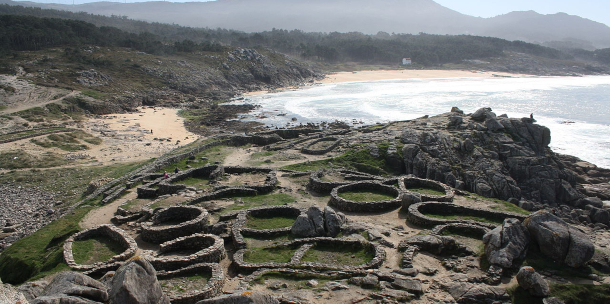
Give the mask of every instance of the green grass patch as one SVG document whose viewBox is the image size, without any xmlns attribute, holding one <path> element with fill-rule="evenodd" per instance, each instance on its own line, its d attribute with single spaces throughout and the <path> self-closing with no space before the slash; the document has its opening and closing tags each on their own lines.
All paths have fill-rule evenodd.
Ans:
<svg viewBox="0 0 610 304">
<path fill-rule="evenodd" d="M 189 177 L 183 180 L 172 182 L 172 184 L 183 184 L 189 187 L 193 187 L 201 189 L 211 189 L 214 187 L 213 186 L 209 184 L 209 179 L 205 178 L 193 177 Z"/>
<path fill-rule="evenodd" d="M 78 167 L 50 169 L 42 170 L 36 169 L 16 171 L 0 175 L 0 183 L 12 183 L 17 186 L 28 187 L 39 187 L 46 191 L 54 193 L 65 203 L 70 205 L 79 201 L 85 197 L 83 194 L 91 181 L 106 177 L 113 178 L 118 178 L 149 162 L 149 161 L 141 163 L 131 163 L 108 166 L 100 166 Z"/>
<path fill-rule="evenodd" d="M 481 196 L 477 194 L 468 192 L 468 196 L 473 199 L 479 200 L 483 200 L 495 203 L 498 205 L 492 205 L 488 208 L 495 210 L 511 212 L 526 215 L 528 215 L 532 213 L 519 207 L 509 202 L 500 199 L 494 198 L 489 198 Z"/>
<path fill-rule="evenodd" d="M 380 157 L 378 158 L 371 156 L 369 149 L 364 147 L 357 149 L 352 149 L 337 157 L 321 160 L 288 165 L 281 168 L 285 169 L 299 171 L 313 171 L 324 168 L 340 167 L 371 174 L 384 176 L 394 171 L 386 162 L 387 151 L 390 143 L 382 143 L 378 145 Z"/>
<path fill-rule="evenodd" d="M 362 189 L 364 190 L 353 190 L 351 191 L 338 193 L 339 196 L 345 199 L 353 201 L 369 202 L 376 201 L 391 200 L 396 198 L 395 196 L 385 193 L 381 191 L 372 190 L 368 190 Z"/>
<path fill-rule="evenodd" d="M 97 91 L 91 90 L 84 90 L 80 92 L 82 93 L 81 94 L 95 99 L 102 100 L 106 97 L 106 94 Z"/>
<path fill-rule="evenodd" d="M 31 142 L 43 147 L 47 148 L 56 147 L 66 151 L 73 151 L 86 150 L 90 148 L 86 145 L 82 144 L 80 140 L 86 141 L 86 142 L 97 145 L 101 143 L 102 140 L 87 133 L 82 131 L 75 131 L 67 133 L 60 134 L 56 133 L 47 136 L 46 139 L 31 139 Z"/>
<path fill-rule="evenodd" d="M 237 201 L 239 200 L 243 202 L 239 204 L 237 203 L 229 206 L 222 211 L 222 213 L 228 213 L 234 211 L 248 209 L 256 207 L 265 206 L 274 206 L 290 204 L 295 202 L 296 198 L 288 194 L 282 193 L 270 193 L 270 194 L 242 197 L 235 197 L 234 200 Z"/>
<path fill-rule="evenodd" d="M 412 188 L 407 188 L 407 190 L 425 195 L 433 195 L 444 196 L 446 192 L 437 190 L 431 188 L 419 187 L 410 187 Z"/>
<path fill-rule="evenodd" d="M 77 107 L 73 107 L 68 105 L 62 105 L 55 103 L 50 103 L 42 107 L 35 107 L 25 110 L 14 113 L 14 115 L 18 116 L 26 120 L 33 122 L 56 121 L 66 121 L 71 119 L 76 120 L 82 120 L 84 114 L 83 110 Z"/>
<path fill-rule="evenodd" d="M 38 156 L 33 155 L 21 150 L 14 150 L 12 151 L 0 152 L 0 168 L 7 169 L 41 168 L 48 168 L 61 166 L 67 164 L 68 162 L 62 155 L 51 152 L 46 152 Z"/>
<path fill-rule="evenodd" d="M 97 237 L 93 237 L 85 240 L 81 240 L 73 242 L 72 250 L 75 263 L 83 265 L 87 265 L 106 261 L 112 257 L 125 251 L 125 248 L 119 243 L 107 237 L 99 236 Z"/>
<path fill-rule="evenodd" d="M 149 199 L 139 199 L 135 198 L 137 199 L 132 199 L 127 202 L 121 206 L 124 209 L 130 211 L 134 211 L 140 207 L 140 208 L 150 202 L 152 201 Z"/>
<path fill-rule="evenodd" d="M 66 215 L 62 218 L 55 221 L 26 237 L 19 240 L 2 252 L 0 259 L 0 277 L 3 282 L 13 284 L 20 284 L 36 277 L 39 277 L 68 269 L 63 259 L 63 243 L 69 237 L 80 230 L 78 224 L 82 219 L 92 208 L 80 208 L 75 210 L 73 214 Z"/>
<path fill-rule="evenodd" d="M 40 129 L 32 130 L 27 130 L 25 131 L 8 134 L 0 135 L 0 141 L 9 140 L 16 140 L 16 139 L 32 135 L 45 133 L 46 132 L 54 131 L 65 130 L 67 131 L 68 129 L 60 127 L 55 128 Z"/>
<path fill-rule="evenodd" d="M 596 270 L 592 267 L 587 265 L 576 269 L 567 266 L 563 264 L 557 263 L 551 259 L 543 255 L 536 246 L 530 246 L 525 259 L 522 264 L 525 266 L 530 266 L 538 271 L 543 270 L 556 272 L 558 276 L 566 277 L 570 277 L 583 278 L 588 279 L 589 275 L 594 274 L 602 276 L 605 275 Z"/>
<path fill-rule="evenodd" d="M 442 219 L 463 220 L 470 220 L 479 222 L 495 224 L 500 225 L 503 223 L 503 220 L 496 219 L 492 219 L 481 217 L 474 216 L 460 215 L 443 215 L 427 213 L 424 213 L 424 215 L 429 217 Z"/>
<path fill-rule="evenodd" d="M 286 263 L 290 262 L 292 257 L 298 248 L 283 246 L 273 246 L 275 247 L 258 248 L 250 249 L 244 252 L 244 261 L 251 263 Z"/>
<path fill-rule="evenodd" d="M 278 243 L 288 242 L 297 239 L 296 237 L 289 232 L 284 233 L 275 235 L 271 237 L 262 237 L 255 235 L 250 235 L 246 232 L 242 232 L 243 237 L 246 242 L 248 248 L 269 247 L 277 244 Z"/>
<path fill-rule="evenodd" d="M 311 262 L 336 265 L 339 266 L 353 266 L 365 264 L 374 258 L 374 254 L 371 249 L 363 247 L 362 245 L 355 245 L 351 246 L 343 245 L 328 245 L 317 244 L 308 250 L 303 257 L 301 261 L 304 262 Z"/>
<path fill-rule="evenodd" d="M 181 170 L 185 170 L 187 165 L 189 165 L 194 168 L 205 166 L 208 163 L 214 164 L 216 162 L 222 163 L 231 152 L 232 152 L 233 148 L 228 146 L 216 146 L 209 149 L 203 151 L 195 155 L 193 160 L 190 160 L 187 158 L 175 163 L 173 163 L 159 170 L 158 172 L 165 172 L 163 171 L 172 172 L 177 167 Z M 200 160 L 202 157 L 206 157 L 209 159 L 206 161 Z"/>
<path fill-rule="evenodd" d="M 601 303 L 610 303 L 610 284 L 596 285 L 586 285 L 564 284 L 551 284 L 551 295 L 559 298 L 565 302 L 565 304 L 578 304 Z"/>
<path fill-rule="evenodd" d="M 288 227 L 292 226 L 296 220 L 296 217 L 279 216 L 273 217 L 257 217 L 249 215 L 247 218 L 246 227 L 248 228 L 260 230 L 267 229 L 272 229 Z"/>
</svg>

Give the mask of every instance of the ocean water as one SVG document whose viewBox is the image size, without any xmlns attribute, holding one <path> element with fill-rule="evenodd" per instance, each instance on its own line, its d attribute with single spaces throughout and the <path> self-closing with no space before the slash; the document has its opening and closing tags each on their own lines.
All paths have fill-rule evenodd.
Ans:
<svg viewBox="0 0 610 304">
<path fill-rule="evenodd" d="M 506 113 L 510 117 L 528 117 L 532 113 L 539 124 L 547 126 L 551 131 L 551 148 L 558 153 L 573 155 L 602 167 L 610 168 L 610 76 L 591 76 L 585 77 L 482 78 L 418 79 L 357 82 L 321 85 L 298 90 L 246 97 L 246 102 L 260 105 L 258 109 L 240 118 L 259 121 L 267 125 L 281 127 L 303 123 L 341 120 L 356 125 L 412 119 L 426 115 L 434 115 L 450 111 L 451 107 L 456 106 L 468 113 L 473 112 L 482 107 L 490 107 L 498 115 Z M 293 117 L 297 119 L 296 123 L 292 121 Z"/>
</svg>

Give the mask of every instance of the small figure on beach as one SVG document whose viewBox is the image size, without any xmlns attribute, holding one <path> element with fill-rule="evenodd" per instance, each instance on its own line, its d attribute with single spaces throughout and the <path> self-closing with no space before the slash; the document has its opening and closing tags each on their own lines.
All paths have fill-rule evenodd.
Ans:
<svg viewBox="0 0 610 304">
<path fill-rule="evenodd" d="M 153 134 L 153 130 L 151 128 L 150 133 Z"/>
<path fill-rule="evenodd" d="M 164 173 L 164 179 L 168 179 L 169 177 L 168 173 L 167 172 L 166 170 Z"/>
</svg>

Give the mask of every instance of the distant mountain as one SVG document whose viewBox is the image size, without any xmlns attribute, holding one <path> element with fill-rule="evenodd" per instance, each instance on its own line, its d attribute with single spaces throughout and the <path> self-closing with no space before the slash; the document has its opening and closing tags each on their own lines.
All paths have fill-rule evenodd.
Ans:
<svg viewBox="0 0 610 304">
<path fill-rule="evenodd" d="M 431 0 L 228 0 L 220 0 L 209 2 L 174 3 L 168 2 L 119 3 L 115 2 L 100 2 L 78 5 L 48 4 L 2 0 L 4 3 L 106 15 L 117 15 L 151 22 L 172 23 L 185 26 L 234 29 L 249 32 L 256 32 L 277 29 L 298 29 L 308 32 L 359 32 L 374 34 L 380 31 L 393 33 L 466 34 L 497 37 L 505 39 L 541 43 L 556 41 L 585 41 L 598 48 L 610 47 L 610 29 L 607 25 L 576 16 L 561 13 L 550 15 L 544 15 L 531 11 L 510 13 L 492 18 L 482 18 L 465 15 L 442 6 Z"/>
</svg>

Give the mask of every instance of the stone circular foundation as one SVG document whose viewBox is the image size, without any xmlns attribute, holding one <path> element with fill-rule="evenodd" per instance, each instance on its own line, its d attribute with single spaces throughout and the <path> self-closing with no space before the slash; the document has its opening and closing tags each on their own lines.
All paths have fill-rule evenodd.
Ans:
<svg viewBox="0 0 610 304">
<path fill-rule="evenodd" d="M 331 151 L 337 147 L 341 142 L 341 139 L 334 137 L 323 137 L 325 138 L 321 138 L 314 140 L 303 148 L 302 147 L 301 152 L 305 154 L 316 155 L 322 155 L 327 153 Z M 333 143 L 329 146 L 323 149 L 311 149 L 312 146 L 320 142 L 324 142 L 325 141 L 332 141 Z"/>
<path fill-rule="evenodd" d="M 444 195 L 438 195 L 426 194 L 420 193 L 422 202 L 430 201 L 443 202 L 452 202 L 455 195 L 453 190 L 448 186 L 442 183 L 433 180 L 414 177 L 407 177 L 398 179 L 399 185 L 403 191 L 414 192 L 407 189 L 414 187 L 428 188 L 434 190 L 439 191 L 444 193 Z"/>
<path fill-rule="evenodd" d="M 299 208 L 287 206 L 272 206 L 270 207 L 259 207 L 241 211 L 237 214 L 237 218 L 232 227 L 232 234 L 234 243 L 237 248 L 245 248 L 246 244 L 242 233 L 247 233 L 248 235 L 260 237 L 271 237 L 290 232 L 292 227 L 291 226 L 272 229 L 254 229 L 246 227 L 248 215 L 255 216 L 273 217 L 274 216 L 293 216 L 297 217 L 304 211 Z"/>
<path fill-rule="evenodd" d="M 182 268 L 197 263 L 211 263 L 218 262 L 226 256 L 223 239 L 215 235 L 207 234 L 195 234 L 182 237 L 160 244 L 159 254 L 167 254 L 173 252 L 178 252 L 184 250 L 197 251 L 188 255 L 168 257 L 162 256 L 157 256 L 152 258 L 151 263 L 157 270 L 172 270 Z"/>
<path fill-rule="evenodd" d="M 270 247 L 286 246 L 287 247 L 298 247 L 292 257 L 290 262 L 286 263 L 252 263 L 244 261 L 244 255 L 248 249 L 241 249 L 236 252 L 233 257 L 235 263 L 242 269 L 247 269 L 251 270 L 265 268 L 295 268 L 304 269 L 327 270 L 335 270 L 350 271 L 377 268 L 382 264 L 385 259 L 385 251 L 381 245 L 375 243 L 367 242 L 363 243 L 358 240 L 340 239 L 325 237 L 318 237 L 314 238 L 307 238 L 274 245 Z M 370 249 L 374 251 L 374 256 L 372 260 L 364 264 L 352 266 L 343 266 L 334 264 L 330 264 L 310 262 L 302 262 L 301 260 L 308 251 L 317 244 L 329 246 L 371 246 Z"/>
<path fill-rule="evenodd" d="M 207 228 L 208 212 L 203 208 L 191 206 L 173 206 L 171 207 L 162 209 L 156 212 L 151 219 L 153 223 L 143 223 L 141 235 L 142 239 L 147 242 L 158 244 L 172 240 L 180 237 L 202 232 Z M 163 223 L 171 223 L 173 222 L 180 222 L 179 224 L 163 226 Z"/>
<path fill-rule="evenodd" d="M 217 295 L 221 292 L 226 280 L 226 277 L 222 268 L 219 263 L 199 263 L 172 271 L 158 271 L 156 276 L 160 279 L 168 279 L 178 277 L 183 277 L 198 273 L 204 272 L 211 273 L 211 277 L 202 289 L 183 293 L 169 293 L 168 295 L 172 304 L 182 304 L 195 303 L 201 300 L 211 298 Z"/>
<path fill-rule="evenodd" d="M 138 247 L 136 241 L 128 235 L 121 229 L 112 225 L 101 225 L 99 226 L 82 231 L 73 235 L 64 242 L 63 251 L 64 259 L 67 265 L 75 270 L 90 271 L 100 268 L 104 268 L 109 265 L 121 266 L 119 262 L 125 261 L 135 255 Z M 102 236 L 107 237 L 121 244 L 125 250 L 123 253 L 114 256 L 107 261 L 86 265 L 77 264 L 74 260 L 72 249 L 73 245 L 73 242 L 87 239 L 96 236 Z"/>
<path fill-rule="evenodd" d="M 410 223 L 421 226 L 431 226 L 448 224 L 453 223 L 458 223 L 471 224 L 486 227 L 490 229 L 493 229 L 500 224 L 486 223 L 472 220 L 456 219 L 445 219 L 426 216 L 424 213 L 432 213 L 442 215 L 458 215 L 483 217 L 500 221 L 502 221 L 506 218 L 516 218 L 522 221 L 527 217 L 524 215 L 515 213 L 468 207 L 456 205 L 452 203 L 440 202 L 424 202 L 410 205 L 408 209 L 407 219 Z"/>
<path fill-rule="evenodd" d="M 385 185 L 380 182 L 364 181 L 341 186 L 334 188 L 331 192 L 331 198 L 329 202 L 330 206 L 343 211 L 360 212 L 375 212 L 384 211 L 397 208 L 401 206 L 401 191 L 393 186 Z M 353 191 L 356 190 L 372 190 L 390 194 L 396 197 L 390 200 L 374 201 L 370 202 L 358 201 L 353 201 L 345 199 L 339 196 L 339 193 Z"/>
</svg>

